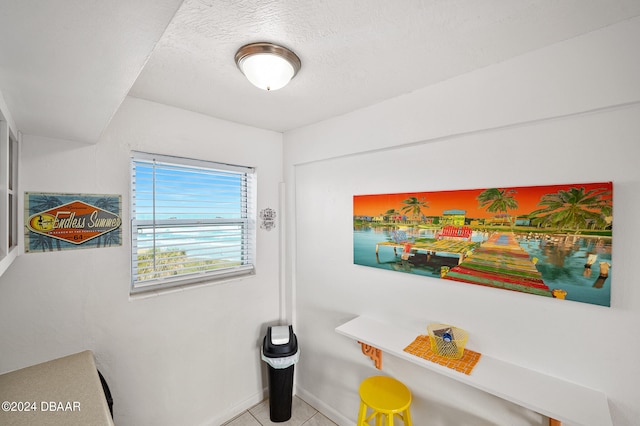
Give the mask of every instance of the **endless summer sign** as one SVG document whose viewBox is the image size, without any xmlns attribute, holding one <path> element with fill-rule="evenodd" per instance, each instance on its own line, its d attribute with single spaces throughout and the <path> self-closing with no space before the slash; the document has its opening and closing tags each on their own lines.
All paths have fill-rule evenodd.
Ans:
<svg viewBox="0 0 640 426">
<path fill-rule="evenodd" d="M 25 193 L 25 201 L 26 205 L 25 224 L 28 230 L 26 237 L 26 251 L 46 251 L 70 249 L 82 245 L 86 247 L 93 247 L 121 245 L 121 197 L 117 195 L 88 195 L 66 194 Z"/>
</svg>

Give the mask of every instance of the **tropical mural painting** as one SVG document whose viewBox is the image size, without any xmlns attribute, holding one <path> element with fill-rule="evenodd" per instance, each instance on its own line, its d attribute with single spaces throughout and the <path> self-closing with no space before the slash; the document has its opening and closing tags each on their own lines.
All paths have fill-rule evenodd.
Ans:
<svg viewBox="0 0 640 426">
<path fill-rule="evenodd" d="M 121 195 L 66 194 L 62 193 L 39 193 L 25 192 L 25 253 L 67 250 L 81 248 L 96 248 L 114 246 L 122 245 L 121 216 Z"/>
<path fill-rule="evenodd" d="M 365 195 L 356 195 L 353 199 L 354 258 L 355 264 L 519 292 L 610 307 L 611 282 L 613 266 L 612 251 L 613 186 L 610 182 L 495 188 L 430 192 Z"/>
</svg>

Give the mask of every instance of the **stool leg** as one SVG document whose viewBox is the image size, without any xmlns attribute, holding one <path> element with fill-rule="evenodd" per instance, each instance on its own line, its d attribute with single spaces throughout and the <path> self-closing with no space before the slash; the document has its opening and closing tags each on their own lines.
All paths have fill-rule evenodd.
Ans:
<svg viewBox="0 0 640 426">
<path fill-rule="evenodd" d="M 406 408 L 408 409 L 404 412 L 403 419 L 404 426 L 412 426 L 412 422 L 409 408 Z"/>
<path fill-rule="evenodd" d="M 378 421 L 380 414 L 376 411 L 372 409 L 372 413 L 368 416 L 365 415 L 365 417 L 363 425 L 368 426 L 370 425 L 370 421 L 373 419 L 376 420 L 376 425 L 378 425 Z"/>
<path fill-rule="evenodd" d="M 388 415 L 387 413 L 387 426 L 393 426 L 394 424 L 394 415 L 393 413 L 389 413 Z"/>
<path fill-rule="evenodd" d="M 382 426 L 382 424 L 383 414 L 379 413 L 377 414 L 376 415 L 376 426 Z"/>
<path fill-rule="evenodd" d="M 357 426 L 365 426 L 366 424 L 365 422 L 367 407 L 363 401 L 361 401 L 360 404 Z"/>
</svg>

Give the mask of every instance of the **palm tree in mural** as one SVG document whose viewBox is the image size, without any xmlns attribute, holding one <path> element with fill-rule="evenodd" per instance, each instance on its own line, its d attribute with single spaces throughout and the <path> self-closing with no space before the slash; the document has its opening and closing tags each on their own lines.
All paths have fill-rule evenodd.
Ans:
<svg viewBox="0 0 640 426">
<path fill-rule="evenodd" d="M 545 206 L 542 208 L 534 211 L 529 214 L 533 224 L 568 229 L 574 229 L 576 233 L 582 228 L 587 228 L 591 223 L 604 229 L 607 225 L 606 218 L 612 215 L 612 206 L 610 196 L 611 192 L 604 188 L 593 189 L 586 192 L 585 187 L 579 188 L 572 187 L 568 190 L 561 190 L 556 193 L 543 195 L 537 206 Z"/>
<path fill-rule="evenodd" d="M 54 196 L 40 195 L 29 200 L 29 211 L 31 215 L 57 207 L 63 204 L 60 199 Z M 50 240 L 55 240 L 57 250 L 60 251 L 61 249 L 60 239 L 44 236 L 33 237 L 34 233 L 30 233 L 30 244 L 39 245 L 41 244 L 40 239 L 45 239 L 49 240 L 48 245 L 51 251 L 54 251 Z M 43 250 L 44 252 L 44 245 Z"/>
<path fill-rule="evenodd" d="M 422 208 L 429 208 L 428 203 L 424 198 L 417 199 L 419 198 L 413 196 L 401 202 L 405 205 L 400 210 L 405 213 L 410 213 L 415 221 L 419 221 L 422 214 Z"/>
<path fill-rule="evenodd" d="M 114 214 L 119 216 L 120 211 L 120 203 L 119 198 L 115 197 L 102 197 L 97 200 L 93 205 L 103 210 L 108 211 Z M 102 235 L 95 238 L 96 242 L 96 247 L 100 247 L 101 241 L 103 242 L 103 246 L 110 246 L 113 244 L 119 244 L 120 242 L 119 233 L 115 230 L 108 233 Z"/>
<path fill-rule="evenodd" d="M 400 215 L 400 212 L 399 212 L 394 209 L 390 209 L 383 213 L 382 214 L 385 222 L 390 222 L 390 218 L 395 224 L 397 221 L 396 217 Z"/>
<path fill-rule="evenodd" d="M 496 213 L 503 213 L 508 216 L 508 210 L 516 210 L 518 207 L 518 202 L 513 196 L 517 191 L 510 189 L 503 189 L 491 188 L 484 191 L 477 196 L 477 199 L 481 208 L 486 207 L 487 212 Z M 509 220 L 513 226 L 511 218 L 509 215 Z"/>
</svg>

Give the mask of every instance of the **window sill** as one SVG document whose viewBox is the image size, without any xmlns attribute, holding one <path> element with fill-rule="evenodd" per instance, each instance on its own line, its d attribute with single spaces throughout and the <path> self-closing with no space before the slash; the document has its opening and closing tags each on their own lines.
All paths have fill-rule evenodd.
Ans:
<svg viewBox="0 0 640 426">
<path fill-rule="evenodd" d="M 0 259 L 0 275 L 1 277 L 4 273 L 18 256 L 19 251 L 17 247 L 15 247 L 10 250 L 8 254 Z"/>
<path fill-rule="evenodd" d="M 208 287 L 240 281 L 255 276 L 255 269 L 243 274 L 237 274 L 229 276 L 222 276 L 218 278 L 210 278 L 193 282 L 187 282 L 183 284 L 161 287 L 156 286 L 144 288 L 145 287 L 131 289 L 129 301 L 140 300 L 180 292 L 186 291 L 203 287 Z"/>
</svg>

